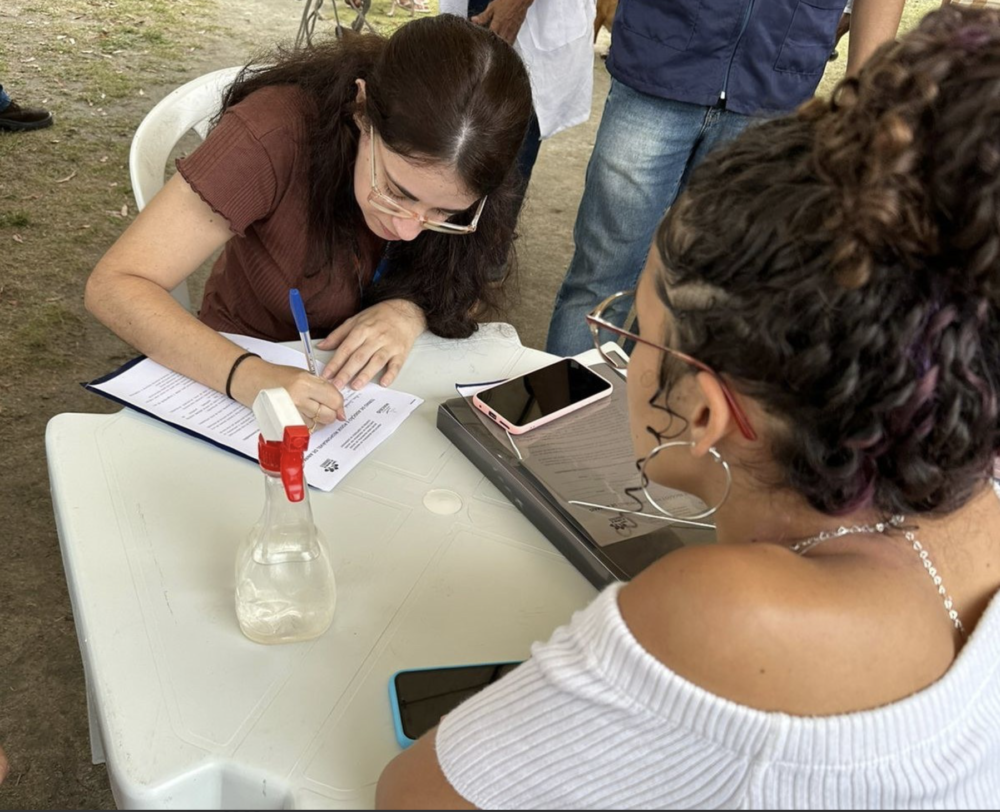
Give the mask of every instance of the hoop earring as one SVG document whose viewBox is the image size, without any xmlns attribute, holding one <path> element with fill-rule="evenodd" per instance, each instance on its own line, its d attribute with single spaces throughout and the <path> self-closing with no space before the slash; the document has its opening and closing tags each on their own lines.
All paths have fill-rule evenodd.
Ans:
<svg viewBox="0 0 1000 812">
<path fill-rule="evenodd" d="M 689 441 L 672 441 L 656 446 L 643 461 L 640 467 L 640 474 L 643 482 L 642 489 L 645 496 L 651 505 L 665 516 L 674 520 L 680 520 L 681 517 L 675 516 L 655 501 L 649 492 L 648 487 L 650 480 L 646 473 L 646 466 L 656 455 L 666 449 L 683 446 L 694 447 L 696 443 Z M 717 464 L 721 465 L 726 475 L 726 484 L 724 494 L 718 504 L 697 515 L 683 517 L 689 521 L 703 519 L 713 515 L 725 502 L 730 492 L 732 483 L 732 477 L 729 465 L 715 448 L 711 447 L 707 450 Z"/>
</svg>

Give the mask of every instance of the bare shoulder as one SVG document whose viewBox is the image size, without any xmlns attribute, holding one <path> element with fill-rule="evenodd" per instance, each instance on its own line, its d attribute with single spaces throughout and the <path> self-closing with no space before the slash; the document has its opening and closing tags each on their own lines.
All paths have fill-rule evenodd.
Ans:
<svg viewBox="0 0 1000 812">
<path fill-rule="evenodd" d="M 872 708 L 903 697 L 935 681 L 951 662 L 945 655 L 929 657 L 918 636 L 907 632 L 915 627 L 912 617 L 906 617 L 905 600 L 896 600 L 894 576 L 847 556 L 822 560 L 797 556 L 776 545 L 712 545 L 680 550 L 657 562 L 622 590 L 618 600 L 624 620 L 642 647 L 680 676 L 717 695 L 754 708 L 800 715 L 826 715 Z"/>
<path fill-rule="evenodd" d="M 436 742 L 437 728 L 426 734 L 417 742 L 394 758 L 381 773 L 376 789 L 376 809 L 407 809 L 459 810 L 476 808 L 455 791 L 444 775 L 436 754 Z"/>
</svg>

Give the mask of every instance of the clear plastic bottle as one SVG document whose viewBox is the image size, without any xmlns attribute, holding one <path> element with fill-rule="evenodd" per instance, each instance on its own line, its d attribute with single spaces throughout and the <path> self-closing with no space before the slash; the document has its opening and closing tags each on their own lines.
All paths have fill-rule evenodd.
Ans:
<svg viewBox="0 0 1000 812">
<path fill-rule="evenodd" d="M 305 641 L 323 634 L 331 625 L 336 601 L 336 589 L 329 553 L 325 541 L 314 523 L 307 489 L 302 474 L 303 453 L 308 446 L 309 434 L 287 392 L 282 388 L 262 391 L 253 405 L 260 426 L 259 457 L 265 481 L 265 503 L 262 516 L 239 547 L 236 560 L 236 612 L 242 632 L 250 639 L 265 644 Z"/>
</svg>

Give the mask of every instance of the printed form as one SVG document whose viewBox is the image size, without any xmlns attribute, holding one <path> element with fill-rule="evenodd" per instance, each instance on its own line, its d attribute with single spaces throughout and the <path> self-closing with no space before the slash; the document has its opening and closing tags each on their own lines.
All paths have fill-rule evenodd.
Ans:
<svg viewBox="0 0 1000 812">
<path fill-rule="evenodd" d="M 147 414 L 189 433 L 256 461 L 259 430 L 252 410 L 214 390 L 148 359 L 128 363 L 116 372 L 85 385 L 90 390 Z M 309 485 L 329 492 L 363 459 L 393 432 L 424 401 L 416 396 L 370 383 L 360 391 L 343 388 L 346 418 L 313 432 L 304 461 L 304 474 Z M 302 368 L 306 365 L 303 351 L 270 342 L 241 335 L 223 334 L 236 344 L 272 363 Z"/>
</svg>

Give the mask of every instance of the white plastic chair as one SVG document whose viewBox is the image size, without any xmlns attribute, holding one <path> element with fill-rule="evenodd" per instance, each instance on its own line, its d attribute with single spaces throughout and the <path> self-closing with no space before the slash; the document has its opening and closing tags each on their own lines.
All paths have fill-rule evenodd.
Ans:
<svg viewBox="0 0 1000 812">
<path fill-rule="evenodd" d="M 139 125 L 132 140 L 129 160 L 131 184 L 138 208 L 140 212 L 164 185 L 167 160 L 175 146 L 186 133 L 193 129 L 203 140 L 207 134 L 211 120 L 219 111 L 224 91 L 234 80 L 241 67 L 229 67 L 209 73 L 192 80 L 173 91 L 155 105 Z M 171 292 L 185 309 L 192 309 L 186 280 Z"/>
</svg>

